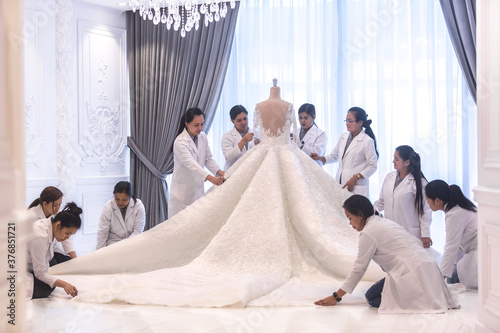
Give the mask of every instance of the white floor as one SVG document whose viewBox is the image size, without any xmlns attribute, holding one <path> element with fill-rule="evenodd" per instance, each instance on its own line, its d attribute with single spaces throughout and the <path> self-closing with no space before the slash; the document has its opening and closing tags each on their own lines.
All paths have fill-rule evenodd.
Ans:
<svg viewBox="0 0 500 333">
<path fill-rule="evenodd" d="M 234 332 L 285 332 L 289 333 L 316 332 L 422 332 L 457 333 L 474 332 L 477 318 L 477 292 L 467 291 L 457 295 L 461 304 L 461 309 L 451 310 L 445 314 L 425 315 L 379 315 L 375 309 L 362 302 L 343 302 L 333 307 L 249 307 L 242 309 L 179 308 L 156 306 L 144 306 L 121 304 L 90 304 L 74 302 L 64 297 L 55 297 L 27 302 L 27 331 L 39 333 L 53 332 L 173 332 L 177 333 Z"/>
</svg>

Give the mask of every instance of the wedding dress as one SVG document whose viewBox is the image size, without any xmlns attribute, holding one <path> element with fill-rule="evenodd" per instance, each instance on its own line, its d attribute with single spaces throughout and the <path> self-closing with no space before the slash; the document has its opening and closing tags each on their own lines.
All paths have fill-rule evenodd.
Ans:
<svg viewBox="0 0 500 333">
<path fill-rule="evenodd" d="M 311 298 L 311 302 L 324 294 L 324 289 L 312 295 L 305 286 L 322 285 L 334 290 L 350 272 L 357 254 L 358 233 L 350 226 L 341 205 L 350 194 L 290 140 L 291 127 L 296 130 L 294 108 L 289 104 L 284 125 L 277 130 L 272 130 L 264 125 L 259 108 L 255 110 L 255 123 L 260 129 L 261 142 L 237 161 L 226 173 L 227 181 L 219 187 L 214 187 L 201 198 L 170 219 L 141 234 L 51 268 L 50 273 L 76 286 L 80 292 L 76 300 L 102 303 L 120 301 L 136 304 L 154 304 L 174 306 L 212 307 L 258 305 L 295 305 L 293 298 Z M 373 264 L 364 278 L 373 281 L 384 276 L 379 267 Z"/>
</svg>

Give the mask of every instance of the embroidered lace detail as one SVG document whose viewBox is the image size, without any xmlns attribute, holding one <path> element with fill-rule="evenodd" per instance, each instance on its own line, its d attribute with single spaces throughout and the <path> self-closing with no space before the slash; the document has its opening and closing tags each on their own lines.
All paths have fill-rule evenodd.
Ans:
<svg viewBox="0 0 500 333">
<path fill-rule="evenodd" d="M 297 125 L 294 111 L 293 104 L 289 104 L 286 114 L 286 119 L 284 125 L 280 128 L 273 132 L 271 128 L 267 128 L 264 126 L 258 105 L 257 104 L 254 113 L 254 127 L 257 133 L 260 133 L 261 139 L 260 137 L 261 143 L 276 144 L 280 144 L 285 143 L 290 141 L 290 133 L 294 134 L 293 135 L 293 140 L 296 141 L 298 137 Z"/>
</svg>

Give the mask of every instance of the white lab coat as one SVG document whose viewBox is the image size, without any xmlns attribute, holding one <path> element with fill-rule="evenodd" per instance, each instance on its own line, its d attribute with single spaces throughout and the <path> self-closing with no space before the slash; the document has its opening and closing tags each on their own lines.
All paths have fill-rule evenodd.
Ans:
<svg viewBox="0 0 500 333">
<path fill-rule="evenodd" d="M 32 299 L 33 289 L 33 277 L 31 273 L 32 271 L 37 278 L 51 287 L 53 287 L 58 277 L 48 274 L 49 264 L 54 255 L 54 246 L 53 242 L 56 241 L 53 234 L 52 227 L 52 220 L 50 217 L 38 220 L 32 224 L 32 230 L 30 239 L 28 242 L 27 268 L 28 272 L 27 277 L 28 277 L 27 282 L 26 295 L 28 299 Z"/>
<path fill-rule="evenodd" d="M 58 242 L 55 238 L 53 241 L 54 251 L 55 252 L 67 255 L 71 252 L 75 251 L 74 247 L 70 239 L 68 239 L 62 242 Z M 46 217 L 41 204 L 38 205 L 29 209 L 29 211 L 33 213 L 34 217 L 34 221 L 47 218 Z"/>
<path fill-rule="evenodd" d="M 238 144 L 242 138 L 241 134 L 234 128 L 229 131 L 225 133 L 223 137 L 221 142 L 221 146 L 226 162 L 224 168 L 225 171 L 231 166 L 242 156 L 249 150 L 255 147 L 254 139 L 248 143 L 248 149 L 244 146 L 242 150 L 239 149 Z M 249 134 L 251 131 L 249 129 Z"/>
<path fill-rule="evenodd" d="M 365 226 L 359 235 L 358 256 L 351 272 L 340 288 L 348 293 L 352 292 L 364 274 L 372 258 L 387 274 L 382 293 L 382 298 L 378 313 L 441 313 L 458 306 L 458 302 L 450 292 L 435 261 L 423 248 L 416 238 L 408 237 L 408 233 L 400 226 L 392 221 L 378 216 L 371 216 L 367 221 Z"/>
<path fill-rule="evenodd" d="M 315 152 L 319 156 L 324 156 L 326 150 L 327 140 L 327 136 L 325 132 L 320 129 L 314 124 L 306 133 L 303 138 L 298 144 L 302 151 L 308 155 Z M 322 162 L 320 160 L 316 160 L 317 164 L 323 166 Z"/>
<path fill-rule="evenodd" d="M 114 198 L 107 202 L 103 208 L 98 225 L 97 242 L 96 250 L 143 232 L 145 223 L 145 209 L 141 199 L 136 199 L 136 203 L 131 197 L 125 214 L 125 220 Z"/>
<path fill-rule="evenodd" d="M 420 240 L 423 237 L 430 237 L 430 228 L 432 220 L 432 212 L 425 198 L 424 189 L 427 183 L 426 179 L 422 179 L 422 187 L 423 205 L 424 214 L 420 216 L 415 206 L 416 184 L 414 176 L 410 173 L 404 178 L 394 191 L 394 184 L 399 171 L 394 171 L 387 174 L 382 187 L 379 198 L 374 204 L 375 211 L 384 212 L 384 217 L 397 223 L 410 233 Z"/>
<path fill-rule="evenodd" d="M 445 216 L 446 236 L 446 241 L 443 255 L 440 267 L 443 275 L 447 277 L 451 277 L 455 264 L 457 264 L 457 271 L 460 282 L 470 289 L 478 289 L 478 245 L 477 236 L 478 232 L 477 219 L 477 212 L 466 210 L 457 205 L 448 211 Z"/>
<path fill-rule="evenodd" d="M 373 139 L 368 136 L 363 130 L 353 139 L 344 155 L 345 146 L 350 133 L 344 133 L 339 139 L 337 144 L 331 153 L 325 157 L 327 163 L 331 163 L 339 161 L 339 166 L 336 176 L 336 180 L 343 185 L 356 174 L 361 173 L 364 178 L 357 180 L 352 193 L 363 195 L 369 197 L 369 177 L 375 173 L 377 169 L 377 157 Z"/>
<path fill-rule="evenodd" d="M 198 137 L 198 148 L 186 129 L 176 138 L 173 149 L 174 157 L 174 169 L 170 189 L 168 212 L 169 218 L 173 216 L 198 199 L 204 194 L 204 182 L 209 173 L 204 168 L 205 166 L 215 175 L 220 168 L 212 156 L 205 133 L 202 132 Z"/>
</svg>

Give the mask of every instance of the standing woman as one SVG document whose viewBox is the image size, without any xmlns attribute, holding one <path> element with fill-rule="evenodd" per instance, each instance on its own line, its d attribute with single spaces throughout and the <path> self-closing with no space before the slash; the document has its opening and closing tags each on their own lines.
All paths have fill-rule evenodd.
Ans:
<svg viewBox="0 0 500 333">
<path fill-rule="evenodd" d="M 236 105 L 231 108 L 230 113 L 231 122 L 234 124 L 234 128 L 224 134 L 221 143 L 221 147 L 226 161 L 224 169 L 226 170 L 236 162 L 245 153 L 256 145 L 260 141 L 256 138 L 254 138 L 254 133 L 248 128 L 248 111 L 241 105 Z"/>
<path fill-rule="evenodd" d="M 365 196 L 369 196 L 369 178 L 377 169 L 378 152 L 376 146 L 376 140 L 373 132 L 370 126 L 372 121 L 367 119 L 367 114 L 361 107 L 351 107 L 348 112 L 345 120 L 348 132 L 341 136 L 332 152 L 326 156 L 321 156 L 312 152 L 311 157 L 315 160 L 320 160 L 325 164 L 339 161 L 339 166 L 336 176 L 336 180 L 347 189 L 354 194 L 360 194 Z"/>
<path fill-rule="evenodd" d="M 393 162 L 395 171 L 388 174 L 385 179 L 380 194 L 379 199 L 374 203 L 374 207 L 377 212 L 384 212 L 384 216 L 388 219 L 400 224 L 408 232 L 422 241 L 423 247 L 428 248 L 433 244 L 430 235 L 430 227 L 432 220 L 432 212 L 424 197 L 424 188 L 427 182 L 421 170 L 420 157 L 409 145 L 403 145 L 396 148 Z"/>
<path fill-rule="evenodd" d="M 353 195 L 345 201 L 343 207 L 352 227 L 359 232 L 358 256 L 356 260 L 352 271 L 337 291 L 331 295 L 314 303 L 317 305 L 330 306 L 340 302 L 345 294 L 352 292 L 364 274 L 371 260 L 375 261 L 387 274 L 386 278 L 379 281 L 369 288 L 365 295 L 368 302 L 371 306 L 379 308 L 378 313 L 440 313 L 445 312 L 450 308 L 458 308 L 458 303 L 449 290 L 443 279 L 437 263 L 426 252 L 414 237 L 408 237 L 408 233 L 399 225 L 392 221 L 375 215 L 373 207 L 369 199 L 361 195 Z"/>
<path fill-rule="evenodd" d="M 475 205 L 468 199 L 464 195 L 459 186 L 455 185 L 448 186 L 448 184 L 442 180 L 433 180 L 425 188 L 428 204 L 433 211 L 441 210 L 445 212 L 445 218 L 446 240 L 444 251 L 440 266 L 443 276 L 448 277 L 448 283 L 456 283 L 460 282 L 470 289 L 478 289 L 478 246 L 477 235 L 478 231 L 477 222 L 477 210 Z"/>
<path fill-rule="evenodd" d="M 27 209 L 34 214 L 35 220 L 44 219 L 55 215 L 59 211 L 62 201 L 63 193 L 57 187 L 49 186 L 42 191 L 39 198 L 35 199 Z M 53 242 L 54 246 L 54 254 L 58 261 L 61 262 L 69 260 L 77 257 L 74 248 L 70 239 L 68 239 L 61 243 L 56 240 Z"/>
<path fill-rule="evenodd" d="M 325 153 L 327 142 L 327 134 L 316 126 L 315 122 L 316 114 L 314 104 L 305 103 L 299 108 L 298 112 L 300 125 L 301 127 L 299 137 L 299 148 L 309 156 L 313 153 L 319 156 L 323 156 Z M 315 160 L 321 167 L 323 164 L 320 160 Z"/>
<path fill-rule="evenodd" d="M 173 145 L 172 149 L 174 156 L 174 169 L 171 184 L 168 211 L 169 219 L 177 213 L 201 197 L 204 193 L 204 182 L 209 181 L 215 185 L 221 185 L 224 180 L 224 173 L 213 158 L 208 143 L 206 135 L 202 132 L 204 125 L 204 115 L 201 109 L 195 107 L 188 109 L 181 119 L 177 137 Z M 206 166 L 215 176 L 213 176 L 203 168 Z"/>
<path fill-rule="evenodd" d="M 54 240 L 63 242 L 78 231 L 81 225 L 80 215 L 83 211 L 74 202 L 70 202 L 56 216 L 39 220 L 33 223 L 32 233 L 32 237 L 28 244 L 27 268 L 30 273 L 28 276 L 33 276 L 33 283 L 28 284 L 34 287 L 31 294 L 32 298 L 44 298 L 49 296 L 56 287 L 64 288 L 65 292 L 69 295 L 74 296 L 78 294 L 76 287 L 47 273 L 49 267 L 59 263 L 54 256 L 53 244 Z"/>
<path fill-rule="evenodd" d="M 145 209 L 141 200 L 136 198 L 133 193 L 131 184 L 127 181 L 121 181 L 116 184 L 113 191 L 114 197 L 105 204 L 100 217 L 97 236 L 97 249 L 110 245 L 119 241 L 143 232 L 145 223 Z"/>
</svg>

